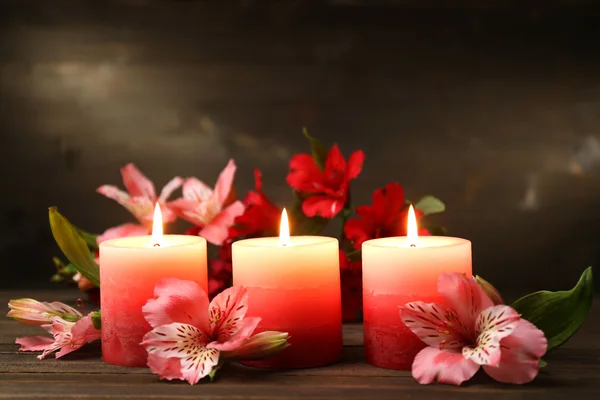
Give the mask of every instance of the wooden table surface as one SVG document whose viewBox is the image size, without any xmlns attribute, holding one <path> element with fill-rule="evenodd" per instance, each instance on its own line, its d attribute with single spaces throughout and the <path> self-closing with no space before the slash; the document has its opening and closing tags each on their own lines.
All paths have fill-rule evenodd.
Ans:
<svg viewBox="0 0 600 400">
<path fill-rule="evenodd" d="M 569 343 L 546 357 L 548 364 L 532 383 L 520 386 L 498 384 L 481 372 L 469 383 L 460 387 L 441 385 L 418 385 L 408 372 L 380 369 L 364 364 L 361 325 L 345 325 L 344 330 L 344 358 L 340 363 L 323 368 L 277 371 L 260 370 L 233 364 L 220 371 L 214 383 L 203 382 L 193 387 L 184 382 L 161 381 L 146 368 L 124 368 L 102 363 L 99 344 L 91 344 L 72 354 L 61 359 L 36 360 L 37 353 L 18 353 L 15 337 L 40 334 L 40 328 L 22 325 L 7 318 L 0 319 L 0 398 L 19 399 L 211 399 L 276 399 L 299 398 L 322 399 L 442 399 L 446 400 L 471 398 L 486 399 L 555 399 L 570 398 L 574 400 L 600 397 L 600 298 L 596 298 L 595 306 L 586 324 Z M 5 305 L 10 298 L 30 297 L 45 301 L 75 302 L 80 293 L 73 291 L 0 291 L 0 301 Z"/>
</svg>

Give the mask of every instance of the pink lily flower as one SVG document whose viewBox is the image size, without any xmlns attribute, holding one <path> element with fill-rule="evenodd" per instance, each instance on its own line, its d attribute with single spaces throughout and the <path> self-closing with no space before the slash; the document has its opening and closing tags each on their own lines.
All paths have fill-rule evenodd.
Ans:
<svg viewBox="0 0 600 400">
<path fill-rule="evenodd" d="M 200 227 L 199 235 L 203 237 L 209 242 L 219 246 L 229 237 L 229 228 L 233 225 L 235 218 L 243 214 L 245 208 L 242 202 L 238 200 L 232 202 L 233 184 L 236 168 L 235 162 L 231 159 L 219 176 L 214 189 L 209 188 L 206 184 L 194 177 L 188 178 L 183 184 L 183 197 L 169 203 L 169 207 L 179 216 Z"/>
<path fill-rule="evenodd" d="M 8 304 L 10 310 L 6 316 L 26 325 L 35 325 L 40 326 L 50 324 L 53 317 L 59 317 L 66 320 L 75 321 L 81 318 L 82 314 L 77 310 L 61 302 L 57 302 L 47 303 L 28 298 L 21 298 L 23 299 L 11 300 Z"/>
<path fill-rule="evenodd" d="M 18 338 L 15 343 L 22 345 L 18 351 L 43 351 L 43 353 L 36 358 L 43 359 L 53 352 L 58 351 L 55 358 L 59 358 L 78 349 L 87 343 L 100 339 L 100 330 L 95 329 L 93 326 L 90 314 L 74 322 L 67 321 L 59 317 L 52 317 L 50 324 L 41 326 L 52 334 L 53 338 L 46 336 L 37 336 Z"/>
<path fill-rule="evenodd" d="M 472 377 L 482 367 L 488 375 L 499 382 L 521 384 L 533 380 L 539 371 L 539 359 L 546 353 L 547 343 L 544 333 L 527 320 L 521 319 L 517 311 L 506 305 L 495 305 L 476 281 L 461 274 L 441 274 L 438 280 L 438 291 L 443 296 L 446 305 L 416 301 L 400 307 L 400 315 L 405 325 L 427 345 L 416 357 L 412 366 L 413 377 L 421 384 L 427 384 L 435 382 L 458 385 Z"/>
<path fill-rule="evenodd" d="M 183 181 L 182 177 L 175 177 L 164 186 L 159 197 L 157 197 L 154 185 L 150 180 L 137 169 L 133 163 L 129 163 L 125 167 L 121 168 L 121 173 L 127 192 L 121 190 L 115 186 L 111 185 L 106 185 L 100 186 L 97 190 L 99 193 L 116 201 L 123 206 L 137 218 L 142 225 L 148 225 L 152 222 L 154 209 L 156 202 L 160 204 L 163 216 L 163 221 L 166 223 L 174 221 L 176 216 L 166 205 L 166 201 L 173 191 L 180 187 Z"/>
<path fill-rule="evenodd" d="M 248 295 L 245 287 L 231 287 L 216 296 L 209 305 L 207 293 L 194 282 L 170 278 L 161 281 L 156 285 L 154 293 L 155 298 L 148 301 L 142 308 L 146 319 L 154 329 L 144 336 L 142 344 L 148 352 L 148 365 L 153 372 L 168 380 L 179 379 L 194 384 L 207 375 L 213 376 L 225 359 L 238 359 L 245 356 L 252 358 L 260 357 L 265 358 L 276 354 L 287 346 L 287 333 L 269 332 L 251 336 L 261 318 L 245 318 L 248 307 Z"/>
<path fill-rule="evenodd" d="M 133 236 L 139 236 L 148 235 L 150 231 L 148 227 L 137 224 L 131 223 L 126 223 L 121 225 L 107 229 L 104 233 L 98 236 L 96 240 L 98 245 L 102 242 L 108 240 L 118 238 Z"/>
</svg>

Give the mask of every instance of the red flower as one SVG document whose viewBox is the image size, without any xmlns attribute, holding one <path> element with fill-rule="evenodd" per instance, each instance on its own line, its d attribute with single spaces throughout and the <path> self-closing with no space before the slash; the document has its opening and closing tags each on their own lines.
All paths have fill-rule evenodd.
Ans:
<svg viewBox="0 0 600 400">
<path fill-rule="evenodd" d="M 340 151 L 338 146 L 334 145 L 328 153 L 325 163 L 324 171 L 319 168 L 310 154 L 296 154 L 290 161 L 290 171 L 287 177 L 287 183 L 294 189 L 302 194 L 310 195 L 303 201 L 302 208 L 304 214 L 310 217 L 319 216 L 326 218 L 333 218 L 343 209 L 347 202 L 349 190 L 349 181 L 357 177 L 361 172 L 364 160 L 364 153 L 360 150 L 354 152 L 349 158 L 347 163 Z"/>
<path fill-rule="evenodd" d="M 261 174 L 257 168 L 255 171 L 255 186 L 256 192 L 250 191 L 247 195 L 243 202 L 245 207 L 244 213 L 236 218 L 232 227 L 230 227 L 229 234 L 230 238 L 235 238 L 241 236 L 255 236 L 276 235 L 278 231 L 281 215 L 281 210 L 271 202 L 263 192 Z"/>
<path fill-rule="evenodd" d="M 356 213 L 361 218 L 348 220 L 344 228 L 345 236 L 352 241 L 355 248 L 360 249 L 363 242 L 370 239 L 395 236 L 405 236 L 407 227 L 408 204 L 405 203 L 404 191 L 401 185 L 397 183 L 391 183 L 382 188 L 378 189 L 374 192 L 372 200 L 372 206 L 361 206 L 356 209 Z M 419 235 L 425 236 L 431 235 L 425 228 L 419 228 Z M 424 214 L 420 211 L 415 209 L 415 213 L 418 219 Z"/>
<path fill-rule="evenodd" d="M 342 304 L 342 318 L 344 322 L 357 322 L 359 314 L 362 309 L 362 261 L 352 261 L 348 259 L 344 252 L 340 250 L 340 269 Z"/>
</svg>

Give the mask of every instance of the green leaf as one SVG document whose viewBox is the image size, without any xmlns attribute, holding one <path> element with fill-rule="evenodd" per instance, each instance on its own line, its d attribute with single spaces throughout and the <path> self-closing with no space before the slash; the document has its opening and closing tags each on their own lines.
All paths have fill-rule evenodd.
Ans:
<svg viewBox="0 0 600 400">
<path fill-rule="evenodd" d="M 415 208 L 421 211 L 426 215 L 444 212 L 445 210 L 445 204 L 439 199 L 433 196 L 423 196 L 414 206 Z"/>
<path fill-rule="evenodd" d="M 91 318 L 92 323 L 95 329 L 100 330 L 101 330 L 101 310 L 99 311 L 93 312 Z"/>
<path fill-rule="evenodd" d="M 541 359 L 539 359 L 539 368 L 543 368 L 548 366 L 548 364 L 545 360 Z"/>
<path fill-rule="evenodd" d="M 594 293 L 592 270 L 589 266 L 581 276 L 576 286 L 572 290 L 555 292 L 545 291 L 536 292 L 521 298 L 511 305 L 527 320 L 543 331 L 548 341 L 548 352 L 563 345 L 569 338 L 573 336 L 586 320 L 592 304 Z"/>
<path fill-rule="evenodd" d="M 97 243 L 97 237 L 100 235 L 90 233 L 78 228 L 74 228 L 78 231 L 77 232 L 82 238 L 88 246 L 89 248 L 93 250 L 97 250 L 99 247 Z"/>
<path fill-rule="evenodd" d="M 312 156 L 317 166 L 322 170 L 324 170 L 326 160 L 328 151 L 322 143 L 322 142 L 315 138 L 311 136 L 308 132 L 306 128 L 303 128 L 303 132 L 304 136 L 308 139 L 310 144 Z"/>
<path fill-rule="evenodd" d="M 222 367 L 224 363 L 223 361 L 219 361 L 219 363 L 215 366 L 212 369 L 209 373 L 208 375 L 210 379 L 211 382 L 213 382 L 215 378 L 217 371 Z"/>
<path fill-rule="evenodd" d="M 49 217 L 51 229 L 56 242 L 60 249 L 69 260 L 76 267 L 78 271 L 95 285 L 100 287 L 99 267 L 90 256 L 90 252 L 88 247 L 85 242 L 71 223 L 62 215 L 58 211 L 56 207 L 49 208 Z"/>
</svg>

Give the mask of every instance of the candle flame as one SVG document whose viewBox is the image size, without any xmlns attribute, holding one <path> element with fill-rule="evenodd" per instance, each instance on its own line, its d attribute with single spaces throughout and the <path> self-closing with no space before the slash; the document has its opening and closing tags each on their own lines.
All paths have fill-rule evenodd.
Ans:
<svg viewBox="0 0 600 400">
<path fill-rule="evenodd" d="M 279 239 L 280 246 L 286 246 L 290 245 L 290 234 L 289 223 L 287 213 L 285 207 L 282 212 L 282 215 L 280 225 L 280 232 Z"/>
<path fill-rule="evenodd" d="M 152 233 L 152 245 L 155 247 L 159 247 L 162 241 L 163 237 L 163 228 L 162 213 L 158 203 L 157 203 L 155 207 L 154 213 Z"/>
<path fill-rule="evenodd" d="M 408 213 L 407 224 L 407 235 L 410 247 L 416 247 L 418 240 L 418 229 L 416 217 L 414 209 L 412 205 L 410 205 Z"/>
</svg>

